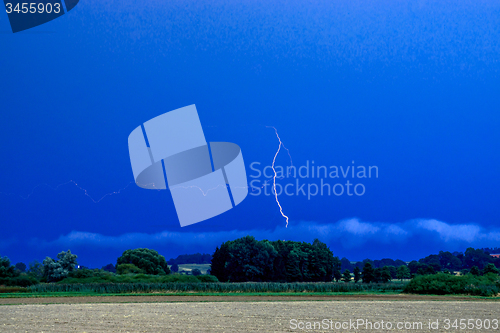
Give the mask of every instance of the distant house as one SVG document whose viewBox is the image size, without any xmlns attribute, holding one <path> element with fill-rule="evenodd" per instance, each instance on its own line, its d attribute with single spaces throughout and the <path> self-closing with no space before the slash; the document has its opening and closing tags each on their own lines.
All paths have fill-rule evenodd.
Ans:
<svg viewBox="0 0 500 333">
<path fill-rule="evenodd" d="M 490 256 L 496 258 L 500 258 L 500 254 L 490 254 Z"/>
</svg>

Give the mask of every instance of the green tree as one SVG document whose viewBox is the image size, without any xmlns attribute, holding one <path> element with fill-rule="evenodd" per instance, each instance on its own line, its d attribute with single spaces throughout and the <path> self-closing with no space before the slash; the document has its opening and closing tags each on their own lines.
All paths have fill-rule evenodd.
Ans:
<svg viewBox="0 0 500 333">
<path fill-rule="evenodd" d="M 272 279 L 273 275 L 273 263 L 278 254 L 271 243 L 265 240 L 260 242 L 251 236 L 246 236 L 229 243 L 228 253 L 229 257 L 226 268 L 230 282 L 263 281 L 268 281 Z"/>
<path fill-rule="evenodd" d="M 229 278 L 229 273 L 226 268 L 226 266 L 230 258 L 229 255 L 229 246 L 230 242 L 229 241 L 222 244 L 220 248 L 216 246 L 216 249 L 212 257 L 210 269 L 210 274 L 216 276 L 220 282 L 227 282 Z"/>
<path fill-rule="evenodd" d="M 477 276 L 481 275 L 480 274 L 480 271 L 478 267 L 476 266 L 472 266 L 472 268 L 470 270 L 470 274 Z"/>
<path fill-rule="evenodd" d="M 66 251 L 62 251 L 57 255 L 58 261 L 63 269 L 68 271 L 69 272 L 70 272 L 76 269 L 77 263 L 77 255 L 72 254 L 70 250 Z"/>
<path fill-rule="evenodd" d="M 405 279 L 409 279 L 411 277 L 409 268 L 405 265 L 402 265 L 397 268 L 397 272 L 396 277 L 401 280 Z"/>
<path fill-rule="evenodd" d="M 302 267 L 305 260 L 305 253 L 303 252 L 298 247 L 290 251 L 285 262 L 286 272 L 286 278 L 288 282 L 304 281 L 303 271 Z"/>
<path fill-rule="evenodd" d="M 24 273 L 26 270 L 26 264 L 22 263 L 23 262 L 19 262 L 15 264 L 15 267 L 19 272 Z"/>
<path fill-rule="evenodd" d="M 171 265 L 170 270 L 173 272 L 177 272 L 179 271 L 179 267 L 177 263 L 175 262 Z"/>
<path fill-rule="evenodd" d="M 362 281 L 365 283 L 369 283 L 375 280 L 375 271 L 371 263 L 370 262 L 366 262 L 363 268 L 362 275 Z"/>
<path fill-rule="evenodd" d="M 462 265 L 462 264 L 461 260 L 451 253 L 447 251 L 446 252 L 440 251 L 438 256 L 442 269 L 447 269 L 450 271 L 457 271 L 461 269 Z"/>
<path fill-rule="evenodd" d="M 438 272 L 441 271 L 441 266 L 440 257 L 437 255 L 430 255 L 420 260 L 419 259 L 419 263 L 426 264 L 424 265 L 430 266 L 433 268 L 434 272 Z"/>
<path fill-rule="evenodd" d="M 329 282 L 333 280 L 334 267 L 339 268 L 340 263 L 327 246 L 317 239 L 311 244 L 304 242 L 280 241 L 270 242 L 266 240 L 258 241 L 251 236 L 247 236 L 233 241 L 228 241 L 217 247 L 212 257 L 210 273 L 216 276 L 219 281 L 230 281 L 234 282 L 253 281 L 303 282 L 310 281 L 320 281 Z M 338 280 L 343 276 L 339 271 Z"/>
<path fill-rule="evenodd" d="M 488 263 L 483 270 L 483 275 L 490 273 L 499 274 L 499 270 L 497 269 L 493 263 Z"/>
<path fill-rule="evenodd" d="M 120 264 L 116 266 L 116 270 L 117 274 L 143 274 L 146 272 L 133 264 Z"/>
<path fill-rule="evenodd" d="M 309 257 L 309 265 L 308 270 L 310 274 L 310 278 L 309 281 L 318 282 L 320 281 L 327 282 L 331 281 L 333 276 L 333 266 L 337 257 L 333 257 L 333 254 L 326 244 L 322 242 L 317 239 L 315 239 L 311 245 L 302 242 L 302 246 L 310 248 Z"/>
<path fill-rule="evenodd" d="M 273 266 L 273 274 L 272 281 L 283 282 L 291 282 L 288 274 L 287 267 L 288 258 L 290 253 L 291 247 L 288 242 L 279 240 L 271 243 L 274 247 L 278 254 L 274 261 Z"/>
<path fill-rule="evenodd" d="M 434 266 L 430 265 L 425 265 L 424 275 L 425 274 L 436 274 L 436 272 L 434 268 Z"/>
<path fill-rule="evenodd" d="M 342 280 L 346 283 L 350 282 L 351 280 L 351 272 L 347 269 L 346 269 L 343 274 Z"/>
<path fill-rule="evenodd" d="M 392 280 L 390 269 L 389 266 L 384 266 L 380 271 L 380 279 L 379 277 L 380 282 L 386 283 Z"/>
<path fill-rule="evenodd" d="M 212 257 L 212 255 L 208 254 L 203 254 L 198 253 L 194 254 L 186 254 L 180 255 L 175 259 L 172 258 L 166 262 L 170 265 L 173 265 L 174 262 L 178 264 L 178 265 L 183 264 L 210 264 Z"/>
<path fill-rule="evenodd" d="M 340 259 L 341 263 L 341 269 L 345 271 L 345 269 L 349 269 L 351 271 L 353 269 L 353 265 L 351 263 L 347 258 L 344 257 Z"/>
<path fill-rule="evenodd" d="M 392 279 L 398 278 L 397 277 L 397 268 L 395 266 L 391 265 L 387 266 L 390 272 L 391 278 Z"/>
<path fill-rule="evenodd" d="M 341 268 L 341 262 L 338 257 L 334 257 L 333 260 L 333 276 L 336 281 L 336 282 L 340 281 L 342 277 Z"/>
<path fill-rule="evenodd" d="M 407 267 L 409 268 L 410 272 L 411 275 L 413 276 L 417 274 L 418 270 L 422 264 L 414 260 L 410 262 Z"/>
<path fill-rule="evenodd" d="M 56 282 L 61 280 L 67 277 L 69 273 L 68 271 L 63 269 L 61 263 L 56 262 L 55 260 L 49 257 L 46 257 L 43 261 L 44 273 L 44 277 L 47 281 L 48 282 Z"/>
<path fill-rule="evenodd" d="M 58 260 L 57 261 L 47 256 L 43 262 L 44 276 L 48 282 L 56 282 L 66 278 L 71 271 L 75 270 L 75 266 L 77 265 L 77 256 L 73 254 L 72 254 L 70 250 L 60 252 L 57 256 Z"/>
<path fill-rule="evenodd" d="M 0 284 L 10 285 L 11 279 L 12 279 L 18 276 L 19 276 L 19 271 L 16 270 L 14 266 L 12 266 L 8 257 L 0 257 Z"/>
<path fill-rule="evenodd" d="M 102 267 L 101 269 L 108 272 L 116 273 L 116 269 L 114 265 L 110 263 L 111 264 L 108 264 Z"/>
<path fill-rule="evenodd" d="M 433 266 L 424 263 L 413 261 L 409 263 L 408 268 L 409 268 L 412 275 L 420 275 L 435 274 L 436 272 L 434 268 L 435 265 Z"/>
<path fill-rule="evenodd" d="M 406 267 L 406 263 L 403 261 L 399 259 L 396 259 L 394 263 L 395 268 L 396 267 L 400 267 L 398 266 L 405 265 Z"/>
<path fill-rule="evenodd" d="M 304 242 L 302 243 L 290 241 L 276 241 L 271 243 L 278 254 L 273 263 L 273 276 L 271 280 L 276 281 L 288 282 L 311 281 L 314 279 L 321 279 L 321 274 L 330 275 L 331 277 L 331 269 L 329 269 L 328 264 L 321 263 L 322 260 L 321 255 L 315 255 L 315 251 L 321 251 L 320 247 L 314 246 Z"/>
<path fill-rule="evenodd" d="M 42 279 L 44 275 L 44 269 L 43 264 L 39 262 L 36 260 L 33 261 L 29 263 L 28 275 L 38 280 Z"/>
<path fill-rule="evenodd" d="M 471 268 L 471 270 L 473 266 L 477 266 L 478 269 L 482 269 L 489 263 L 493 260 L 491 256 L 483 251 L 482 249 L 467 248 L 464 254 L 463 265 L 464 263 L 464 268 Z"/>
<path fill-rule="evenodd" d="M 128 250 L 124 251 L 122 255 L 117 259 L 117 271 L 119 265 L 124 264 L 131 264 L 145 272 L 143 273 L 154 275 L 160 275 L 169 274 L 170 270 L 164 257 L 165 256 L 160 255 L 157 251 L 145 248 L 137 248 L 139 249 Z"/>
<path fill-rule="evenodd" d="M 197 276 L 198 276 L 202 274 L 200 270 L 196 268 L 192 270 L 192 275 Z"/>
<path fill-rule="evenodd" d="M 357 283 L 361 278 L 361 271 L 359 267 L 357 265 L 354 269 L 354 282 Z"/>
</svg>

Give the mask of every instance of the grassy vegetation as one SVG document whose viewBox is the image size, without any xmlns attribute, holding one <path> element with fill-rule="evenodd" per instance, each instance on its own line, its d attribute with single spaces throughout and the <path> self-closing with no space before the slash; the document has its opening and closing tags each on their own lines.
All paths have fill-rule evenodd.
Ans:
<svg viewBox="0 0 500 333">
<path fill-rule="evenodd" d="M 129 296 L 222 296 L 226 297 L 235 296 L 243 297 L 254 296 L 333 296 L 366 295 L 380 295 L 380 292 L 338 292 L 324 293 L 304 292 L 296 293 L 292 292 L 282 293 L 275 293 L 271 292 L 263 293 L 245 293 L 237 292 L 239 293 L 232 292 L 224 293 L 202 292 L 165 292 L 143 293 L 136 292 L 134 293 L 108 293 L 86 292 L 65 292 L 43 293 L 31 293 L 25 292 L 23 293 L 8 293 L 0 294 L 0 298 L 35 298 L 58 297 L 107 297 L 114 296 L 112 297 Z M 396 295 L 400 293 L 394 292 L 388 292 L 384 295 L 392 294 Z M 479 297 L 477 296 L 469 296 L 472 297 Z M 482 299 L 488 299 L 483 297 Z"/>
<path fill-rule="evenodd" d="M 27 292 L 27 288 L 23 287 L 19 287 L 3 286 L 4 285 L 0 286 L 0 294 L 15 293 L 23 293 Z"/>
<path fill-rule="evenodd" d="M 402 293 L 448 295 L 493 296 L 500 295 L 500 276 L 491 273 L 480 277 L 470 274 L 458 276 L 443 273 L 417 276 L 410 281 L 395 281 L 387 283 L 299 282 L 295 283 L 261 282 L 225 283 L 218 282 L 216 278 L 210 275 L 195 276 L 178 274 L 164 275 L 131 274 L 123 275 L 118 275 L 110 273 L 106 273 L 95 276 L 67 278 L 57 283 L 43 283 L 26 287 L 10 287 L 0 286 L 0 297 L 81 296 L 145 294 L 166 295 L 282 295 L 306 294 L 315 295 L 383 293 Z"/>
<path fill-rule="evenodd" d="M 269 282 L 258 282 L 220 283 L 214 275 L 200 275 L 196 276 L 181 274 L 155 275 L 143 274 L 117 274 L 101 270 L 80 269 L 70 272 L 67 278 L 55 283 L 40 283 L 22 288 L 14 287 L 0 287 L 2 297 L 11 297 L 23 295 L 27 297 L 34 296 L 57 296 L 133 294 L 189 294 L 236 294 L 243 295 L 268 294 L 318 293 L 322 294 L 341 293 L 394 293 L 401 292 L 406 286 L 406 282 L 372 283 L 368 284 L 360 283 L 311 282 L 291 283 Z M 197 268 L 205 270 L 209 265 L 192 264 L 183 266 L 190 266 L 184 268 L 191 269 Z"/>
<path fill-rule="evenodd" d="M 380 293 L 389 292 L 401 292 L 407 284 L 398 282 L 380 284 L 344 283 L 271 283 L 259 282 L 237 283 L 201 282 L 196 282 L 144 282 L 122 283 L 74 283 L 40 284 L 32 286 L 26 288 L 26 292 L 36 294 L 46 293 L 65 292 L 73 293 L 75 292 L 107 294 L 168 292 L 169 293 L 239 293 L 335 293 L 358 292 L 376 292 Z"/>
<path fill-rule="evenodd" d="M 495 296 L 500 294 L 500 277 L 496 274 L 490 273 L 483 276 L 477 276 L 470 274 L 459 276 L 454 276 L 449 274 L 440 273 L 432 275 L 425 275 L 417 276 L 404 288 L 404 292 L 418 294 L 434 294 L 438 295 L 453 294 L 458 294 L 482 296 Z"/>
<path fill-rule="evenodd" d="M 94 276 L 84 277 L 69 277 L 57 283 L 58 285 L 77 284 L 108 284 L 112 283 L 116 284 L 135 283 L 151 283 L 155 284 L 168 283 L 189 283 L 212 282 L 218 282 L 217 278 L 211 275 L 190 276 L 178 274 L 160 275 L 134 274 L 130 274 L 120 275 L 108 273 L 109 274 L 98 274 Z"/>
</svg>

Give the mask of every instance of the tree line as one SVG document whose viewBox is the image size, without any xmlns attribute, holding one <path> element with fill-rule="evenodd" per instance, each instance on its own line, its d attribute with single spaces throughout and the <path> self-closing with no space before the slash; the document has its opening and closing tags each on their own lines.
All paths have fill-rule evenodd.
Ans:
<svg viewBox="0 0 500 333">
<path fill-rule="evenodd" d="M 172 258 L 166 262 L 170 265 L 177 264 L 179 265 L 182 264 L 210 264 L 212 259 L 212 255 L 210 254 L 204 254 L 197 253 L 193 254 L 187 254 L 179 255 L 176 259 Z"/>
<path fill-rule="evenodd" d="M 178 271 L 178 264 L 191 263 L 211 263 L 210 273 L 223 282 L 267 281 L 272 282 L 328 282 L 332 281 L 357 282 L 386 282 L 396 279 L 408 279 L 420 275 L 428 275 L 440 272 L 450 273 L 459 271 L 463 275 L 469 274 L 479 276 L 491 273 L 499 274 L 500 258 L 491 257 L 487 249 L 468 248 L 465 252 L 441 252 L 407 263 L 398 259 L 365 260 L 353 263 L 346 258 L 340 259 L 322 242 L 317 239 L 310 244 L 305 242 L 257 240 L 251 236 L 225 242 L 217 247 L 213 255 L 196 253 L 191 255 L 181 255 L 167 262 L 164 257 L 154 250 L 143 248 L 127 250 L 117 259 L 116 265 L 109 264 L 98 270 L 90 270 L 83 266 L 78 266 L 77 256 L 69 250 L 60 252 L 55 259 L 46 256 L 42 263 L 33 260 L 27 267 L 23 262 L 12 265 L 7 257 L 0 257 L 0 285 L 27 286 L 41 282 L 56 282 L 69 278 L 88 278 L 107 271 L 117 275 L 130 274 L 165 275 Z M 193 271 L 194 276 L 202 273 Z"/>
<path fill-rule="evenodd" d="M 217 247 L 213 255 L 211 267 L 211 274 L 215 275 L 221 282 L 243 282 L 252 281 L 257 282 L 261 281 L 272 282 L 329 282 L 334 281 L 355 282 L 362 281 L 366 283 L 375 282 L 387 282 L 395 278 L 405 279 L 410 277 L 410 272 L 405 263 L 401 261 L 401 268 L 395 269 L 394 278 L 391 274 L 392 270 L 389 266 L 375 267 L 369 261 L 362 263 L 362 269 L 358 266 L 349 266 L 353 273 L 347 268 L 343 267 L 343 262 L 322 242 L 317 239 L 310 244 L 305 242 L 283 241 L 257 241 L 252 235 L 232 241 L 228 241 Z"/>
<path fill-rule="evenodd" d="M 271 242 L 267 240 L 257 241 L 253 236 L 247 236 L 242 238 L 226 242 L 216 249 L 212 257 L 211 268 L 211 274 L 216 276 L 220 281 L 243 282 L 249 281 L 308 282 L 331 281 L 333 277 L 334 266 L 340 267 L 340 261 L 335 262 L 333 254 L 325 244 L 316 239 L 311 245 L 305 242 L 283 241 L 279 240 Z"/>
<path fill-rule="evenodd" d="M 0 257 L 0 285 L 15 286 L 20 286 L 24 287 L 44 282 L 58 282 L 68 278 L 86 278 L 100 276 L 102 272 L 110 272 L 120 274 L 132 274 L 165 275 L 170 274 L 170 270 L 164 256 L 160 255 L 157 251 L 145 248 L 137 248 L 139 249 L 127 250 L 117 259 L 116 266 L 112 264 L 108 264 L 101 269 L 89 269 L 83 266 L 79 266 L 77 260 L 77 255 L 73 254 L 70 250 L 61 252 L 57 255 L 57 259 L 46 257 L 42 263 L 35 261 L 31 262 L 28 267 L 23 263 L 18 263 L 12 266 L 8 257 Z"/>
<path fill-rule="evenodd" d="M 317 239 L 311 244 L 303 242 L 285 241 L 257 241 L 252 235 L 232 241 L 224 242 L 221 246 L 216 248 L 212 258 L 211 273 L 221 281 L 242 282 L 246 281 L 305 282 L 332 281 L 356 282 L 361 281 L 366 283 L 375 282 L 386 282 L 396 279 L 408 279 L 420 275 L 434 274 L 438 272 L 450 273 L 459 271 L 462 275 L 470 273 L 477 276 L 492 273 L 498 274 L 500 265 L 500 259 L 493 257 L 483 249 L 468 248 L 465 252 L 449 252 L 441 251 L 436 255 L 430 255 L 417 261 L 405 262 L 399 259 L 364 260 L 359 262 L 352 262 L 345 258 L 340 259 L 333 255 L 332 251 L 323 243 Z"/>
<path fill-rule="evenodd" d="M 427 275 L 442 272 L 446 273 L 459 272 L 464 275 L 470 272 L 475 275 L 482 275 L 489 272 L 495 272 L 495 268 L 500 268 L 500 259 L 489 255 L 499 248 L 489 249 L 479 249 L 469 248 L 464 252 L 455 252 L 441 251 L 437 254 L 433 254 L 418 260 L 414 260 L 408 263 L 401 260 L 386 259 L 376 260 L 367 259 L 357 262 L 352 262 L 345 258 L 341 258 L 341 269 L 343 273 L 346 270 L 352 271 L 356 269 L 363 269 L 368 262 L 374 269 L 381 268 L 388 270 L 393 280 L 402 276 L 406 276 L 403 278 L 409 278 L 418 275 Z M 399 268 L 406 265 L 410 274 L 407 274 L 405 269 Z"/>
</svg>

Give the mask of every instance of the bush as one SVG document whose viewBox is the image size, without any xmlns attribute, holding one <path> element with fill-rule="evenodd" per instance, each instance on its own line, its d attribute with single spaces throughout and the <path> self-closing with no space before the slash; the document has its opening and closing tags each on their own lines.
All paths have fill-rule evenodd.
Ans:
<svg viewBox="0 0 500 333">
<path fill-rule="evenodd" d="M 9 284 L 11 286 L 27 287 L 39 283 L 39 281 L 32 277 L 25 274 L 21 274 L 20 276 L 16 277 L 10 279 Z"/>
<path fill-rule="evenodd" d="M 78 269 L 69 273 L 68 276 L 68 277 L 77 278 L 82 278 L 93 277 L 94 275 L 94 271 L 89 269 L 85 269 Z"/>
<path fill-rule="evenodd" d="M 146 272 L 133 264 L 120 264 L 116 266 L 117 272 L 117 274 L 132 274 L 130 273 L 137 274 L 141 274 Z"/>
<path fill-rule="evenodd" d="M 11 286 L 7 287 L 3 285 L 1 285 L 0 288 L 0 293 L 14 293 L 23 292 L 27 292 L 27 289 L 23 287 L 13 287 Z"/>
<path fill-rule="evenodd" d="M 107 271 L 98 269 L 92 269 L 82 268 L 71 272 L 68 275 L 69 278 L 74 278 L 78 279 L 96 277 L 102 277 L 114 274 Z"/>
<path fill-rule="evenodd" d="M 202 282 L 219 282 L 217 278 L 218 277 L 216 277 L 212 275 L 200 275 L 195 277 Z"/>
<path fill-rule="evenodd" d="M 190 275 L 190 276 L 178 274 L 162 275 L 133 274 L 116 275 L 111 273 L 101 272 L 100 275 L 96 275 L 92 277 L 78 278 L 67 278 L 57 283 L 60 284 L 80 284 L 103 283 L 169 283 L 173 282 L 190 283 L 198 283 L 202 281 L 201 276 L 197 277 Z M 205 281 L 208 282 L 217 282 L 212 279 Z"/>
<path fill-rule="evenodd" d="M 122 255 L 117 260 L 117 272 L 119 272 L 119 266 L 123 264 L 129 264 L 133 265 L 138 268 L 143 272 L 148 274 L 159 275 L 169 274 L 170 270 L 164 257 L 156 251 L 145 248 L 139 248 L 137 249 L 124 251 Z"/>
<path fill-rule="evenodd" d="M 198 269 L 193 269 L 192 271 L 192 275 L 197 276 L 201 275 L 202 274 L 200 270 Z"/>
<path fill-rule="evenodd" d="M 435 294 L 439 295 L 450 294 L 463 294 L 483 296 L 493 296 L 500 293 L 500 280 L 499 276 L 491 273 L 481 277 L 470 274 L 459 276 L 455 276 L 443 273 L 439 273 L 434 275 L 427 275 L 417 276 L 411 280 L 404 290 L 403 292 L 419 294 Z"/>
</svg>

